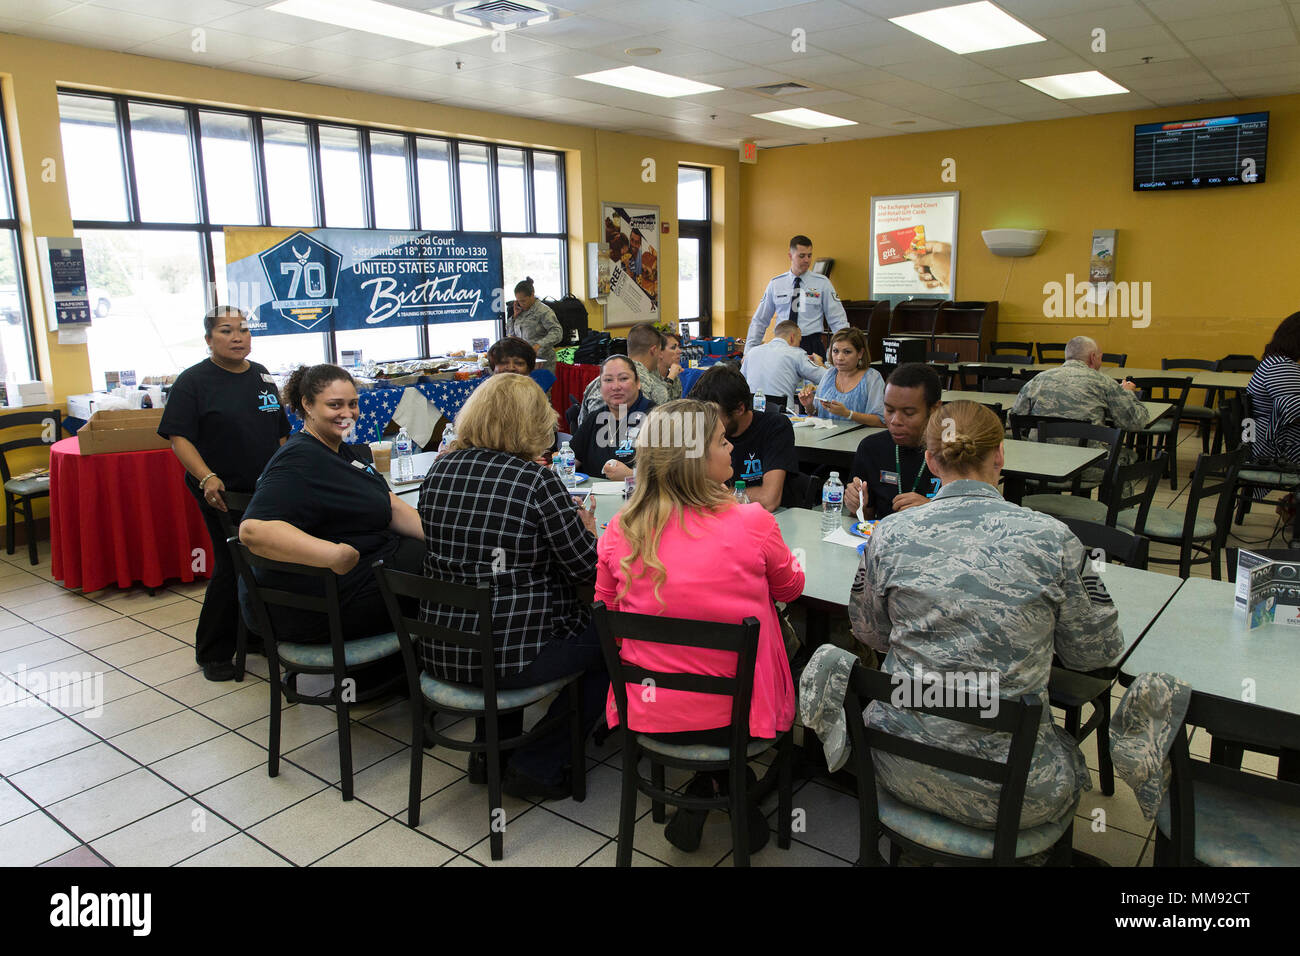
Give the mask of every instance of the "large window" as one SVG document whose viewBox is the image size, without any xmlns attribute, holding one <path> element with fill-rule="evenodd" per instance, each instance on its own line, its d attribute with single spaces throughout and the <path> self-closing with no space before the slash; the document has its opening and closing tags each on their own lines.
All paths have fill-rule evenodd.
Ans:
<svg viewBox="0 0 1300 956">
<path fill-rule="evenodd" d="M 377 129 L 75 91 L 60 91 L 59 100 L 69 195 L 76 234 L 84 240 L 96 315 L 89 341 L 92 381 L 102 388 L 105 372 L 132 369 L 140 375 L 174 374 L 206 355 L 201 316 L 212 304 L 233 301 L 225 286 L 224 226 L 331 227 L 476 231 L 501 238 L 506 301 L 515 283 L 531 275 L 540 295 L 562 296 L 567 290 L 567 247 L 561 155 Z M 500 315 L 488 312 L 480 320 L 446 325 L 318 332 L 257 338 L 252 357 L 275 370 L 305 362 L 338 361 L 343 350 L 361 350 L 365 359 L 401 359 L 471 347 L 473 337 L 495 338 L 501 330 Z M 13 243 L 0 231 L 0 308 L 6 308 L 6 243 Z M 7 190 L 0 206 L 1 231 L 13 217 Z"/>
<path fill-rule="evenodd" d="M 712 280 L 711 257 L 712 240 L 711 225 L 711 177 L 708 168 L 680 166 L 678 180 L 678 219 L 679 223 L 678 268 L 679 322 L 685 323 L 692 336 L 711 335 L 711 298 Z"/>
<path fill-rule="evenodd" d="M 33 358 L 26 278 L 23 266 L 7 141 L 3 119 L 0 114 L 0 380 L 8 384 L 36 379 L 36 370 Z"/>
</svg>

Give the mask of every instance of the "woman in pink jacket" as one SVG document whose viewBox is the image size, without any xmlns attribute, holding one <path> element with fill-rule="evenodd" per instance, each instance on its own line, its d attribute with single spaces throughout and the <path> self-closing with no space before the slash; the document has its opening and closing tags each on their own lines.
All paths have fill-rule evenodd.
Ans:
<svg viewBox="0 0 1300 956">
<path fill-rule="evenodd" d="M 749 730 L 752 738 L 772 738 L 791 727 L 795 708 L 795 692 L 774 601 L 789 601 L 803 593 L 804 575 L 782 537 L 775 519 L 760 504 L 739 505 L 725 487 L 732 473 L 731 450 L 718 407 L 683 398 L 651 410 L 637 441 L 637 482 L 631 501 L 610 523 L 599 543 L 595 597 L 613 610 L 730 623 L 754 616 L 761 622 Z M 716 695 L 659 688 L 653 703 L 643 701 L 639 686 L 628 692 L 629 726 L 633 730 L 677 743 L 727 744 L 732 699 Z M 735 675 L 736 655 L 722 652 L 628 641 L 622 643 L 621 658 L 649 669 L 724 676 Z M 697 848 L 705 814 L 680 809 L 666 829 L 667 838 L 684 851 Z M 725 786 L 725 773 L 697 776 L 691 790 L 711 796 Z M 611 690 L 606 710 L 612 727 L 619 719 Z M 755 814 L 764 835 L 768 832 L 760 814 Z"/>
</svg>

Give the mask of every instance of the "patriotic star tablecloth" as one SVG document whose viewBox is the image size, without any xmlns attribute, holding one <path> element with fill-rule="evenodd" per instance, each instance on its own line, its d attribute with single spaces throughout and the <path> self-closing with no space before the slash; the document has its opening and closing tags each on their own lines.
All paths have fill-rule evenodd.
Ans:
<svg viewBox="0 0 1300 956">
<path fill-rule="evenodd" d="M 486 379 L 480 378 L 472 380 L 425 382 L 411 386 L 376 388 L 359 392 L 359 413 L 357 425 L 354 429 L 351 443 L 360 443 L 374 440 L 377 432 L 382 433 L 391 421 L 394 413 L 407 388 L 414 388 L 432 402 L 444 416 L 453 419 L 474 389 Z M 302 421 L 292 412 L 288 412 L 292 431 L 296 433 L 302 426 Z"/>
</svg>

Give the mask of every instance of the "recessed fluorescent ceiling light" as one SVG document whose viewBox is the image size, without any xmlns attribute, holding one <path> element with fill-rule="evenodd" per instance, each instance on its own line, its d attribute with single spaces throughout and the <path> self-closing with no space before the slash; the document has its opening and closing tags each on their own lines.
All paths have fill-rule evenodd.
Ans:
<svg viewBox="0 0 1300 956">
<path fill-rule="evenodd" d="M 804 108 L 791 109 L 755 114 L 750 114 L 755 118 L 764 119 L 791 126 L 807 129 L 815 129 L 853 125 L 859 125 L 856 121 L 846 119 Z"/>
<path fill-rule="evenodd" d="M 371 0 L 284 0 L 264 8 L 270 11 L 286 14 L 350 29 L 392 37 L 432 46 L 440 46 L 492 35 L 492 31 Z"/>
<path fill-rule="evenodd" d="M 978 52 L 1046 41 L 1043 37 L 989 2 L 977 2 L 891 18 L 890 22 L 959 54 Z"/>
<path fill-rule="evenodd" d="M 1111 80 L 1098 71 L 1087 71 L 1075 73 L 1025 79 L 1021 79 L 1020 82 L 1058 99 L 1067 99 L 1127 93 L 1128 89 Z"/>
<path fill-rule="evenodd" d="M 581 75 L 575 78 L 623 89 L 630 92 L 639 92 L 664 97 L 674 97 L 720 91 L 722 87 L 706 84 L 640 67 L 629 66 Z"/>
</svg>

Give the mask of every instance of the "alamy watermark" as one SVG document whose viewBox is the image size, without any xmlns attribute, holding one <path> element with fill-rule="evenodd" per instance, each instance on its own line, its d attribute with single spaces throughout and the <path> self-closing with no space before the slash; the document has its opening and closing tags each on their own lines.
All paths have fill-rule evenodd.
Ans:
<svg viewBox="0 0 1300 956">
<path fill-rule="evenodd" d="M 1064 283 L 1053 281 L 1045 283 L 1042 290 L 1044 296 L 1043 315 L 1047 318 L 1070 318 L 1087 317 L 1132 319 L 1132 328 L 1147 328 L 1151 322 L 1152 299 L 1151 282 L 1093 282 L 1082 279 L 1077 281 L 1072 273 L 1067 273 Z"/>
<path fill-rule="evenodd" d="M 986 718 L 996 717 L 1000 708 L 999 684 L 1001 675 L 995 671 L 926 671 L 918 664 L 913 667 L 913 674 L 897 673 L 890 678 L 894 686 L 890 699 L 891 704 L 899 708 L 937 707 L 953 709 L 978 709 L 980 716 Z"/>
<path fill-rule="evenodd" d="M 624 406 L 622 417 L 616 417 L 613 412 L 606 410 L 598 413 L 596 443 L 599 448 L 613 448 L 630 452 L 638 442 L 645 447 L 684 448 L 687 458 L 698 458 L 704 454 L 707 438 L 705 416 L 698 412 L 673 412 L 644 417 L 630 415 Z"/>
<path fill-rule="evenodd" d="M 94 719 L 103 713 L 103 672 L 27 671 L 26 666 L 21 664 L 16 671 L 6 675 L 10 680 L 0 681 L 0 706 L 36 706 L 42 702 L 65 712 L 78 711 L 78 715 Z M 19 687 L 26 689 L 29 695 L 20 696 Z"/>
</svg>

